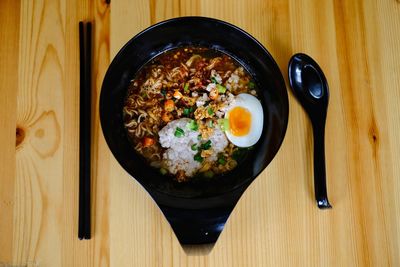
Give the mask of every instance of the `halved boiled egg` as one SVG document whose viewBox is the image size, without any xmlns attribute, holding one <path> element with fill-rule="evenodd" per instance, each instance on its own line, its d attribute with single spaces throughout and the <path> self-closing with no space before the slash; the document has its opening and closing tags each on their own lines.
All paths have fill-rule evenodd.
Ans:
<svg viewBox="0 0 400 267">
<path fill-rule="evenodd" d="M 261 136 L 263 128 L 263 109 L 261 104 L 259 100 L 255 97 L 249 94 L 243 93 L 236 96 L 234 103 L 230 105 L 225 115 L 225 120 L 226 118 L 230 128 L 226 129 L 226 133 L 228 140 L 238 147 L 249 147 L 257 143 L 257 142 Z"/>
</svg>

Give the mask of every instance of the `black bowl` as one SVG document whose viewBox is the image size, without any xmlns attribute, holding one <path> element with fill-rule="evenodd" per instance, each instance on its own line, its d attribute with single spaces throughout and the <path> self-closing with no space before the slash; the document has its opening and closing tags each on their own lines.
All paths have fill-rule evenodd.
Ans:
<svg viewBox="0 0 400 267">
<path fill-rule="evenodd" d="M 105 138 L 112 152 L 122 167 L 140 183 L 149 193 L 159 206 L 170 223 L 181 243 L 190 244 L 215 242 L 219 235 L 230 213 L 241 195 L 252 181 L 259 175 L 275 156 L 284 138 L 288 121 L 288 99 L 285 84 L 281 73 L 275 61 L 266 49 L 254 38 L 244 31 L 233 25 L 219 20 L 201 17 L 182 17 L 161 22 L 146 29 L 131 39 L 119 52 L 110 65 L 103 82 L 100 101 L 100 119 Z M 142 66 L 161 53 L 182 46 L 201 46 L 215 49 L 227 54 L 237 60 L 252 76 L 259 89 L 258 93 L 264 110 L 264 127 L 261 138 L 243 162 L 238 165 L 233 171 L 210 180 L 190 183 L 178 183 L 167 177 L 161 175 L 157 170 L 150 167 L 142 157 L 135 152 L 129 141 L 123 124 L 122 111 L 128 85 L 135 74 Z"/>
</svg>

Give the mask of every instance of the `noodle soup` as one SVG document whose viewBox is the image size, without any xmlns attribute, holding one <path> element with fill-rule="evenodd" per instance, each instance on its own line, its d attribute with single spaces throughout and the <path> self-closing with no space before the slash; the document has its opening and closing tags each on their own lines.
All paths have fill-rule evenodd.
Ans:
<svg viewBox="0 0 400 267">
<path fill-rule="evenodd" d="M 125 127 L 129 138 L 135 150 L 145 158 L 152 167 L 158 168 L 162 174 L 169 175 L 179 182 L 189 181 L 195 176 L 210 178 L 217 174 L 222 174 L 235 168 L 240 160 L 259 139 L 263 125 L 262 110 L 261 104 L 257 98 L 257 89 L 250 76 L 241 65 L 227 55 L 218 51 L 202 47 L 183 47 L 168 51 L 155 58 L 140 69 L 129 85 L 123 109 Z"/>
</svg>

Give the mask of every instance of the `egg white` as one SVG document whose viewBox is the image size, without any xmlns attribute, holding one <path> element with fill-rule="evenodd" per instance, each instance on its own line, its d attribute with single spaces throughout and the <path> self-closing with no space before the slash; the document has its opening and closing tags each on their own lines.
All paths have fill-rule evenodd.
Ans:
<svg viewBox="0 0 400 267">
<path fill-rule="evenodd" d="M 226 113 L 225 114 L 225 118 L 229 120 L 229 115 L 231 110 L 236 107 L 241 107 L 246 109 L 250 112 L 251 116 L 251 124 L 250 129 L 248 134 L 243 136 L 236 136 L 231 133 L 229 129 L 225 132 L 227 137 L 230 142 L 239 147 L 249 147 L 257 143 L 261 136 L 263 128 L 263 120 L 264 122 L 263 114 L 263 110 L 262 106 L 260 102 L 257 98 L 249 94 L 243 93 L 236 96 L 234 103 L 230 105 Z"/>
</svg>

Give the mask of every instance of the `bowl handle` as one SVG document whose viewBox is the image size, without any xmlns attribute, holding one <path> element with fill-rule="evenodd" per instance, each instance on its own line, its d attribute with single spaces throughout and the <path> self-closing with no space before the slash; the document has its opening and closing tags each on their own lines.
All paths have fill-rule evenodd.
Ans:
<svg viewBox="0 0 400 267">
<path fill-rule="evenodd" d="M 226 222 L 233 208 L 234 207 L 228 207 L 208 209 L 193 210 L 167 207 L 165 206 L 160 206 L 160 208 L 170 224 L 175 234 L 182 245 L 206 244 L 211 243 L 215 243 L 223 229 Z"/>
</svg>

